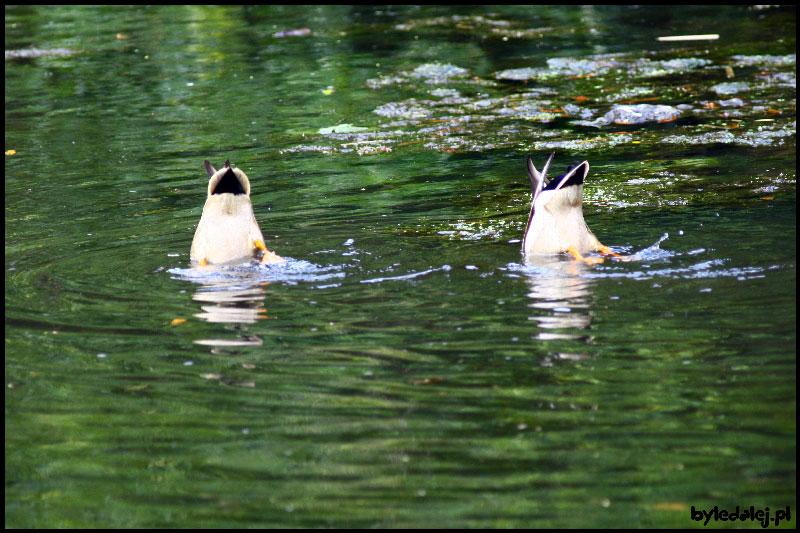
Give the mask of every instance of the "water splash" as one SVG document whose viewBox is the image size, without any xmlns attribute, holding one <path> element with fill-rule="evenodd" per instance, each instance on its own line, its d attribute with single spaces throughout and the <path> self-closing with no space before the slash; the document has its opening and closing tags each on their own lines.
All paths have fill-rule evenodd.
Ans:
<svg viewBox="0 0 800 533">
<path fill-rule="evenodd" d="M 541 256 L 543 260 L 528 264 L 511 263 L 504 268 L 514 276 L 521 274 L 526 276 L 577 277 L 594 279 L 613 278 L 624 278 L 636 280 L 650 280 L 655 278 L 684 279 L 708 279 L 732 277 L 741 280 L 764 277 L 767 271 L 781 267 L 740 266 L 734 267 L 725 265 L 731 260 L 727 258 L 709 259 L 701 259 L 708 250 L 701 248 L 680 252 L 661 249 L 661 244 L 669 239 L 669 234 L 665 233 L 655 242 L 642 250 L 626 255 L 627 261 L 608 259 L 602 264 L 588 267 L 566 255 Z M 699 256 L 697 260 L 691 259 L 695 256 Z"/>
<path fill-rule="evenodd" d="M 360 283 L 380 283 L 386 281 L 402 281 L 414 279 L 438 271 L 448 272 L 453 268 L 449 265 L 446 264 L 440 267 L 428 269 L 423 271 L 410 273 L 408 274 L 398 276 L 384 277 L 361 280 Z"/>
<path fill-rule="evenodd" d="M 333 265 L 322 266 L 303 260 L 297 260 L 287 257 L 285 262 L 266 265 L 254 261 L 234 266 L 209 266 L 201 268 L 172 268 L 167 271 L 174 279 L 209 285 L 217 285 L 229 287 L 238 284 L 269 283 L 280 282 L 292 285 L 300 283 L 315 283 L 344 278 L 346 274 L 341 271 L 341 267 Z"/>
</svg>

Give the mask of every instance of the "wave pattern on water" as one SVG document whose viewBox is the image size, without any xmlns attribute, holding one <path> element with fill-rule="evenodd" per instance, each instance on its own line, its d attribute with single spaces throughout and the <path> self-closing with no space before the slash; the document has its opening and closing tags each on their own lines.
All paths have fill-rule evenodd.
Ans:
<svg viewBox="0 0 800 533">
<path fill-rule="evenodd" d="M 329 266 L 323 267 L 307 261 L 288 258 L 285 262 L 266 265 L 254 262 L 233 266 L 212 266 L 193 268 L 172 268 L 167 271 L 176 279 L 204 284 L 214 284 L 247 283 L 280 282 L 292 285 L 300 283 L 315 283 L 345 278 L 340 266 Z"/>
</svg>

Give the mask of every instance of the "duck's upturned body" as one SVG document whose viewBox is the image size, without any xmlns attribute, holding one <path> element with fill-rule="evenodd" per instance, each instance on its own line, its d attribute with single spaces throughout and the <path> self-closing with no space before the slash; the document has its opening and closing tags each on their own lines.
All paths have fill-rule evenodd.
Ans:
<svg viewBox="0 0 800 533">
<path fill-rule="evenodd" d="M 548 182 L 545 175 L 555 154 L 551 154 L 546 163 L 541 174 L 535 168 L 529 156 L 527 160 L 527 166 L 532 189 L 532 205 L 522 245 L 523 254 L 556 254 L 573 250 L 582 253 L 602 250 L 606 249 L 589 229 L 583 217 L 582 207 L 583 195 L 583 182 L 589 171 L 589 163 L 585 161 L 569 169 L 567 173 Z"/>
<path fill-rule="evenodd" d="M 208 264 L 239 263 L 256 258 L 260 250 L 264 251 L 263 262 L 275 262 L 283 259 L 266 249 L 261 231 L 255 217 L 250 198 L 250 183 L 245 173 L 237 168 L 231 168 L 229 159 L 222 168 L 218 171 L 206 160 L 205 167 L 209 175 L 208 194 L 200 221 L 196 230 L 190 252 L 191 259 L 203 265 Z"/>
</svg>

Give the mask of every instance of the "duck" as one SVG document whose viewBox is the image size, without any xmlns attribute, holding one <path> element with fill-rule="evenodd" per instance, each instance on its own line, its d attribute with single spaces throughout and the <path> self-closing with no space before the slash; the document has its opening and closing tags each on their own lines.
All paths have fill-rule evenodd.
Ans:
<svg viewBox="0 0 800 533">
<path fill-rule="evenodd" d="M 522 244 L 522 252 L 526 256 L 533 254 L 558 254 L 568 252 L 576 259 L 590 263 L 603 262 L 602 258 L 587 258 L 583 254 L 595 252 L 618 257 L 611 249 L 603 245 L 589 228 L 584 219 L 582 210 L 583 194 L 583 184 L 590 169 L 588 161 L 571 166 L 565 174 L 549 181 L 546 176 L 555 153 L 551 153 L 546 162 L 541 173 L 537 171 L 530 156 L 527 157 L 527 168 L 532 191 L 531 208 Z"/>
<path fill-rule="evenodd" d="M 209 177 L 206 199 L 200 221 L 196 229 L 190 251 L 191 260 L 203 266 L 211 264 L 231 264 L 245 262 L 260 256 L 260 261 L 265 264 L 283 262 L 285 259 L 268 250 L 254 213 L 250 197 L 251 190 L 249 178 L 240 168 L 232 168 L 229 158 L 218 171 L 207 159 L 203 162 Z"/>
</svg>

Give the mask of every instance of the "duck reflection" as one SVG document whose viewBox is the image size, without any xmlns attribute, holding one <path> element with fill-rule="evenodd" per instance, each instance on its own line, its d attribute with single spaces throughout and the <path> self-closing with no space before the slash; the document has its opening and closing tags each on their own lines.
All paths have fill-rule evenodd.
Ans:
<svg viewBox="0 0 800 533">
<path fill-rule="evenodd" d="M 275 282 L 277 287 L 287 284 L 306 283 L 323 284 L 318 286 L 332 286 L 332 280 L 343 279 L 345 275 L 340 266 L 319 266 L 307 261 L 287 258 L 279 262 L 266 265 L 254 260 L 238 265 L 196 265 L 192 268 L 174 268 L 167 270 L 175 279 L 191 282 L 196 288 L 192 298 L 199 303 L 202 312 L 193 315 L 208 322 L 226 324 L 226 329 L 240 332 L 239 339 L 206 339 L 193 341 L 199 344 L 219 346 L 246 346 L 262 344 L 262 339 L 247 335 L 248 327 L 260 320 L 271 318 L 264 307 L 267 296 L 270 291 L 269 284 Z M 276 296 L 273 292 L 269 300 L 274 303 Z M 282 293 L 279 288 L 276 293 Z"/>
<path fill-rule="evenodd" d="M 193 316 L 215 323 L 234 323 L 251 324 L 260 319 L 266 318 L 266 310 L 263 306 L 265 292 L 260 286 L 250 288 L 219 288 L 211 290 L 205 290 L 201 289 L 193 295 L 193 300 L 206 304 L 201 306 L 203 313 L 197 313 Z"/>
<path fill-rule="evenodd" d="M 264 304 L 266 296 L 265 286 L 269 283 L 260 279 L 257 270 L 249 269 L 226 269 L 217 273 L 215 267 L 204 267 L 204 273 L 208 275 L 201 281 L 200 286 L 192 297 L 194 301 L 200 302 L 202 312 L 193 315 L 209 322 L 236 325 L 235 329 L 243 333 L 246 331 L 245 325 L 252 324 L 259 320 L 268 318 Z M 262 339 L 253 335 L 242 335 L 238 338 L 216 339 L 200 339 L 193 341 L 196 344 L 224 347 L 263 345 Z"/>
<path fill-rule="evenodd" d="M 526 280 L 530 289 L 527 296 L 531 299 L 528 307 L 548 311 L 550 313 L 533 315 L 528 319 L 537 322 L 541 330 L 536 337 L 540 340 L 583 340 L 590 343 L 591 336 L 580 331 L 589 329 L 590 324 L 589 297 L 591 293 L 592 278 L 587 275 L 592 271 L 585 262 L 566 258 L 561 255 L 545 255 L 533 254 L 524 257 Z M 575 359 L 574 354 L 564 354 L 566 358 Z"/>
</svg>

